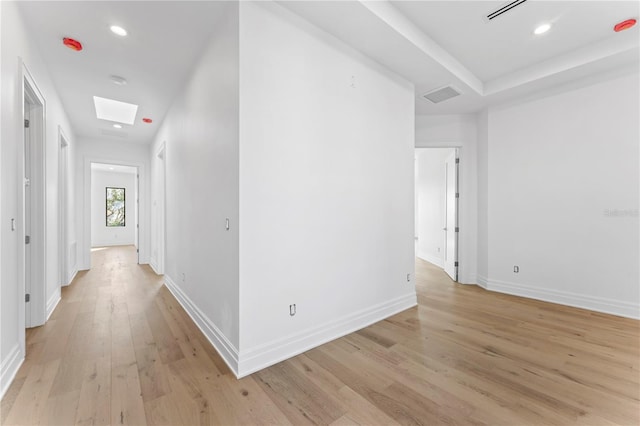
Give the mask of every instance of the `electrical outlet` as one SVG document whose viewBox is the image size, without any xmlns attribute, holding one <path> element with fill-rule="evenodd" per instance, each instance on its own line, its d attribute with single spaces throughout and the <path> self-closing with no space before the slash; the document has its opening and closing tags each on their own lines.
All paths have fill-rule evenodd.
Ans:
<svg viewBox="0 0 640 426">
<path fill-rule="evenodd" d="M 296 313 L 296 304 L 292 304 L 290 305 L 289 306 L 289 310 L 290 316 L 294 316 Z"/>
<path fill-rule="evenodd" d="M 186 277 L 184 271 L 181 275 L 182 280 L 183 284 L 186 280 Z"/>
<path fill-rule="evenodd" d="M 517 266 L 514 266 L 513 271 L 515 273 L 519 273 L 519 266 L 515 265 Z"/>
</svg>

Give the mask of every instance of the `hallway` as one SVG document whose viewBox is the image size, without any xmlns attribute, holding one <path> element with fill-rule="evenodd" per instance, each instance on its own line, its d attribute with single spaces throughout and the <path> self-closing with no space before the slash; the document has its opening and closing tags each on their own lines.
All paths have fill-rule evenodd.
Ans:
<svg viewBox="0 0 640 426">
<path fill-rule="evenodd" d="M 637 321 L 484 291 L 478 287 L 452 284 L 440 269 L 418 259 L 416 268 L 420 306 L 237 381 L 150 267 L 137 265 L 134 246 L 93 249 L 91 270 L 78 275 L 70 286 L 63 288 L 63 298 L 49 322 L 27 332 L 27 358 L 2 403 L 2 425 L 143 424 L 187 425 L 204 424 L 569 424 L 638 424 L 639 357 Z"/>
</svg>

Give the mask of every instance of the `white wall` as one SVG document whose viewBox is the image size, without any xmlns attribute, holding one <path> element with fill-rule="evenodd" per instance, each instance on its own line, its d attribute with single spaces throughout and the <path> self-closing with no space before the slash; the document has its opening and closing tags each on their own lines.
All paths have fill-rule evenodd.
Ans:
<svg viewBox="0 0 640 426">
<path fill-rule="evenodd" d="M 198 65 L 161 126 L 150 153 L 153 180 L 152 205 L 162 201 L 162 160 L 166 167 L 166 283 L 234 371 L 241 376 L 416 304 L 413 274 L 413 89 L 411 85 L 274 4 L 230 3 Z M 153 237 L 152 253 L 157 256 L 159 238 Z M 297 316 L 289 316 L 289 304 L 297 304 Z M 161 219 L 156 208 L 152 218 L 153 226 Z M 156 156 L 164 145 L 164 161 Z M 225 219 L 230 219 L 230 231 L 225 230 Z"/>
<path fill-rule="evenodd" d="M 135 173 L 113 172 L 97 170 L 92 170 L 91 179 L 91 247 L 122 245 L 135 245 L 136 214 L 135 209 L 136 190 Z M 110 227 L 106 226 L 106 219 L 105 188 L 108 187 L 125 188 L 125 227 Z"/>
<path fill-rule="evenodd" d="M 414 223 L 414 95 L 412 85 L 276 4 L 268 3 L 240 3 L 240 342 L 241 354 L 239 374 L 243 375 L 369 324 L 415 304 L 413 231 Z M 297 304 L 297 315 L 290 317 L 289 304 Z"/>
<path fill-rule="evenodd" d="M 71 147 L 75 143 L 72 130 L 46 68 L 25 27 L 16 2 L 2 2 L 1 29 L 1 101 L 0 147 L 2 163 L 1 172 L 1 183 L 2 203 L 0 211 L 1 235 L 0 255 L 2 266 L 0 281 L 1 308 L 0 329 L 0 393 L 4 392 L 24 357 L 24 288 L 18 281 L 18 250 L 22 248 L 24 241 L 18 241 L 18 231 L 10 231 L 11 218 L 17 219 L 17 230 L 23 226 L 20 216 L 19 193 L 22 186 L 21 177 L 22 151 L 17 141 L 21 141 L 23 129 L 22 114 L 22 60 L 33 77 L 46 102 L 45 143 L 45 208 L 46 216 L 45 253 L 45 301 L 46 314 L 50 314 L 60 298 L 58 227 L 59 214 L 58 125 L 68 137 Z"/>
<path fill-rule="evenodd" d="M 488 278 L 484 285 L 491 289 L 633 317 L 640 318 L 639 221 L 639 126 L 639 75 L 635 73 L 531 101 L 490 109 L 488 113 Z M 513 273 L 513 265 L 521 267 L 518 274 Z"/>
<path fill-rule="evenodd" d="M 477 127 L 475 115 L 436 115 L 432 116 L 416 116 L 415 129 L 415 148 L 430 147 L 440 148 L 447 147 L 454 147 L 459 148 L 458 154 L 460 159 L 459 170 L 459 221 L 458 258 L 459 262 L 458 279 L 459 283 L 476 284 L 477 263 L 478 199 L 477 200 L 478 186 Z"/>
<path fill-rule="evenodd" d="M 139 179 L 139 211 L 138 215 L 139 227 L 139 264 L 149 264 L 150 244 L 149 240 L 150 228 L 150 191 L 150 146 L 145 144 L 134 144 L 112 140 L 95 140 L 80 138 L 76 146 L 75 177 L 75 193 L 78 194 L 75 213 L 77 220 L 76 222 L 78 270 L 89 270 L 91 266 L 90 248 L 92 243 L 91 238 L 91 162 L 138 167 Z"/>
<path fill-rule="evenodd" d="M 416 256 L 440 267 L 444 267 L 444 233 L 443 229 L 445 225 L 446 173 L 445 160 L 455 149 L 452 148 L 424 148 L 415 150 L 417 172 L 416 177 L 417 230 L 417 241 Z"/>
<path fill-rule="evenodd" d="M 219 23 L 212 22 L 216 29 L 194 71 L 163 122 L 150 153 L 153 181 L 153 203 L 158 204 L 162 185 L 158 152 L 161 146 L 165 144 L 166 184 L 166 232 L 167 256 L 165 264 L 165 282 L 234 369 L 237 365 L 239 341 L 238 236 L 238 151 L 239 114 L 238 81 L 238 4 L 229 2 Z M 230 219 L 230 231 L 226 230 L 225 219 Z M 155 237 L 153 251 L 158 252 L 157 241 Z M 153 219 L 154 225 L 158 219 L 156 208 Z"/>
</svg>

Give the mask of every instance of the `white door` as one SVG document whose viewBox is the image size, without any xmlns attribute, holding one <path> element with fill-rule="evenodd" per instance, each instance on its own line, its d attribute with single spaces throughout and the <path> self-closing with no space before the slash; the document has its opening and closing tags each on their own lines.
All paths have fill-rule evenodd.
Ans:
<svg viewBox="0 0 640 426">
<path fill-rule="evenodd" d="M 23 166 L 24 174 L 23 178 L 24 192 L 23 198 L 24 228 L 25 241 L 18 242 L 24 245 L 24 269 L 25 293 L 25 321 L 26 327 L 32 327 L 31 314 L 31 303 L 29 303 L 29 298 L 31 294 L 32 272 L 31 234 L 32 226 L 31 179 L 31 154 L 30 119 L 30 105 L 25 97 L 24 108 L 24 161 Z"/>
<path fill-rule="evenodd" d="M 455 281 L 457 281 L 457 271 L 458 267 L 457 256 L 457 226 L 457 204 L 458 198 L 457 181 L 458 173 L 457 150 L 455 150 L 445 159 L 446 187 L 445 207 L 444 246 L 444 271 Z"/>
</svg>

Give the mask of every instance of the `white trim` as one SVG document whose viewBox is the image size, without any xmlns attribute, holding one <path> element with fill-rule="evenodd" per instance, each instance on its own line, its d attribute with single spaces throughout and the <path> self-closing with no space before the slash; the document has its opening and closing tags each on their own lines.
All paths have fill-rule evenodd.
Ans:
<svg viewBox="0 0 640 426">
<path fill-rule="evenodd" d="M 151 223 L 152 227 L 156 229 L 156 236 L 155 247 L 150 248 L 150 252 L 153 253 L 155 248 L 156 253 L 155 266 L 154 270 L 160 275 L 164 274 L 166 258 L 166 177 L 167 170 L 166 167 L 166 158 L 167 154 L 166 145 L 166 141 L 163 141 L 160 146 L 155 157 L 160 161 L 155 163 L 157 167 L 161 168 L 160 184 L 158 188 L 153 188 L 152 193 L 160 203 L 160 207 L 156 205 L 155 217 L 152 217 Z M 156 201 L 153 201 L 155 206 Z"/>
<path fill-rule="evenodd" d="M 237 377 L 241 378 L 289 358 L 363 328 L 417 305 L 417 298 L 415 292 L 383 303 L 364 309 L 341 318 L 285 337 L 240 353 L 240 360 Z"/>
<path fill-rule="evenodd" d="M 19 123 L 15 123 L 19 129 L 24 129 L 24 117 L 25 99 L 30 97 L 30 102 L 36 107 L 37 115 L 29 117 L 32 123 L 30 135 L 35 134 L 37 144 L 31 147 L 32 174 L 30 178 L 32 203 L 31 208 L 31 227 L 30 234 L 33 242 L 31 246 L 31 288 L 29 289 L 31 297 L 28 308 L 25 303 L 26 285 L 25 278 L 26 246 L 21 244 L 25 248 L 19 251 L 18 259 L 19 277 L 19 292 L 18 297 L 19 315 L 22 320 L 18 325 L 18 332 L 21 350 L 25 352 L 25 328 L 43 325 L 46 320 L 46 298 L 47 276 L 46 272 L 47 256 L 47 224 L 46 181 L 47 172 L 46 161 L 46 147 L 47 107 L 46 100 L 32 75 L 23 60 L 19 58 L 21 66 L 21 77 L 20 81 L 21 95 L 20 104 L 21 110 Z M 22 225 L 18 238 L 23 242 L 26 234 L 24 205 L 25 201 L 25 191 L 23 185 L 20 193 L 19 206 Z M 20 165 L 18 180 L 22 185 L 24 177 L 24 167 Z M 24 163 L 24 154 L 21 148 L 19 162 Z M 21 131 L 21 141 L 24 146 L 24 131 Z"/>
<path fill-rule="evenodd" d="M 48 321 L 51 315 L 57 306 L 61 299 L 61 289 L 58 287 L 54 293 L 49 299 L 47 302 L 46 307 L 46 320 Z"/>
<path fill-rule="evenodd" d="M 491 291 L 524 297 L 564 305 L 630 318 L 635 319 L 640 319 L 640 303 L 636 303 L 599 297 L 590 296 L 540 287 L 483 278 L 477 281 L 483 281 L 479 285 Z"/>
<path fill-rule="evenodd" d="M 205 315 L 175 283 L 166 273 L 164 277 L 164 284 L 184 309 L 194 322 L 217 351 L 234 374 L 237 376 L 238 366 L 238 350 L 226 337 L 210 319 Z"/>
<path fill-rule="evenodd" d="M 4 397 L 6 392 L 15 378 L 18 371 L 25 359 L 20 350 L 19 345 L 16 343 L 7 356 L 0 365 L 0 398 Z"/>
<path fill-rule="evenodd" d="M 67 286 L 68 286 L 72 283 L 76 276 L 79 270 L 74 268 L 67 282 L 68 283 L 64 285 Z"/>
<path fill-rule="evenodd" d="M 489 281 L 487 277 L 479 275 L 477 275 L 477 285 L 481 287 L 481 288 L 488 289 L 488 281 Z"/>
<path fill-rule="evenodd" d="M 91 178 L 91 163 L 97 163 L 121 165 L 126 166 L 137 167 L 138 181 L 138 217 L 137 221 L 139 226 L 137 230 L 138 236 L 138 247 L 139 252 L 138 261 L 139 264 L 148 264 L 149 260 L 150 240 L 149 236 L 150 228 L 150 213 L 148 212 L 150 201 L 150 178 L 147 174 L 148 165 L 144 162 L 122 160 L 115 158 L 107 158 L 90 155 L 85 155 L 83 158 L 82 183 L 83 187 L 82 200 L 82 221 L 80 242 L 78 248 L 79 257 L 77 260 L 78 265 L 77 270 L 90 270 L 91 266 Z"/>
<path fill-rule="evenodd" d="M 69 237 L 69 201 L 69 154 L 69 140 L 61 126 L 58 124 L 58 225 L 58 242 L 59 246 L 58 253 L 58 288 L 69 283 L 67 280 L 69 273 L 69 258 L 70 248 L 68 243 Z"/>
<path fill-rule="evenodd" d="M 415 293 L 399 297 L 393 300 L 376 305 L 351 314 L 337 320 L 296 333 L 246 351 L 239 352 L 236 348 L 216 326 L 189 298 L 166 273 L 164 279 L 165 285 L 217 351 L 238 379 L 333 340 L 368 326 L 417 305 L 417 298 Z"/>
<path fill-rule="evenodd" d="M 150 258 L 149 265 L 154 272 L 155 273 L 158 275 L 164 275 L 159 271 L 155 258 Z"/>
<path fill-rule="evenodd" d="M 66 286 L 70 285 L 73 280 L 78 272 L 78 263 L 77 259 L 78 255 L 77 248 L 77 241 L 74 240 L 69 243 L 69 247 L 70 263 L 73 263 L 69 270 L 70 270 L 70 274 L 67 278 Z"/>
<path fill-rule="evenodd" d="M 427 254 L 423 252 L 418 252 L 417 257 L 436 266 L 440 268 L 443 268 L 443 262 L 442 258 L 440 258 Z"/>
<path fill-rule="evenodd" d="M 465 285 L 477 285 L 477 276 L 474 274 L 468 274 L 470 275 L 464 274 L 459 272 L 458 280 L 457 283 Z"/>
<path fill-rule="evenodd" d="M 126 240 L 124 239 L 119 241 L 107 240 L 102 240 L 98 239 L 91 244 L 91 248 L 105 247 L 124 246 L 135 246 L 135 241 L 133 240 Z"/>
</svg>

